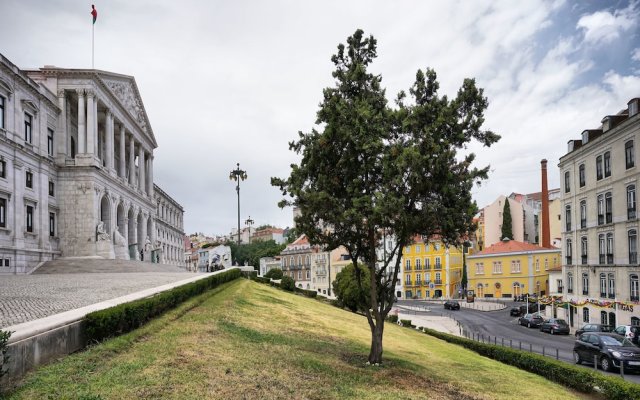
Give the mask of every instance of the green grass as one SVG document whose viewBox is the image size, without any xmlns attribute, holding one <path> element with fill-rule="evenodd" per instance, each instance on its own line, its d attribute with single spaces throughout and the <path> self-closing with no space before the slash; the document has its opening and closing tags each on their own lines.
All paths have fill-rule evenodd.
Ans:
<svg viewBox="0 0 640 400">
<path fill-rule="evenodd" d="M 409 329 L 386 324 L 384 341 L 384 365 L 380 367 L 365 366 L 370 340 L 368 324 L 364 318 L 313 300 L 242 279 L 222 286 L 191 300 L 138 330 L 110 340 L 40 369 L 29 375 L 9 399 L 175 399 L 232 398 L 277 399 L 287 398 L 326 399 L 336 398 L 375 399 L 576 399 L 584 397 L 537 376 L 480 356 L 470 351 Z"/>
</svg>

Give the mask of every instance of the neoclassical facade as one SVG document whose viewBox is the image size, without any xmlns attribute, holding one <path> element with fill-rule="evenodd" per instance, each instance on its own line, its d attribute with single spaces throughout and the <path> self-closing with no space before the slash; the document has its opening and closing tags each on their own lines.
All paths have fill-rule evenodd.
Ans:
<svg viewBox="0 0 640 400">
<path fill-rule="evenodd" d="M 154 202 L 156 205 L 156 241 L 157 247 L 161 252 L 163 264 L 186 266 L 185 251 L 185 237 L 183 229 L 183 218 L 184 210 L 182 206 L 159 187 L 154 184 Z"/>
<path fill-rule="evenodd" d="M 21 70 L 0 54 L 0 245 L 1 273 L 27 273 L 42 262 L 61 257 L 81 257 L 153 261 L 166 261 L 166 253 L 158 240 L 156 223 L 172 227 L 173 233 L 182 231 L 182 207 L 175 207 L 175 217 L 170 220 L 157 218 L 157 199 L 161 197 L 176 204 L 164 191 L 158 198 L 154 194 L 157 187 L 153 183 L 153 152 L 157 145 L 135 81 L 133 77 L 97 70 L 59 68 L 48 66 L 35 70 Z M 175 257 L 184 263 L 183 257 Z"/>
</svg>

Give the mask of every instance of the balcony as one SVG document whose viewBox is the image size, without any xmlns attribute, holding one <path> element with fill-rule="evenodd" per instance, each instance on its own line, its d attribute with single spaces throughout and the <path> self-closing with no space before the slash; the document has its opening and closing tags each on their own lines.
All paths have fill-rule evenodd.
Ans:
<svg viewBox="0 0 640 400">
<path fill-rule="evenodd" d="M 583 287 L 582 294 L 582 295 L 586 295 L 585 296 L 589 294 L 588 291 L 588 289 L 584 289 Z"/>
<path fill-rule="evenodd" d="M 603 225 L 604 223 L 604 215 L 600 214 L 598 216 L 598 225 Z"/>
<path fill-rule="evenodd" d="M 442 280 L 440 280 L 436 279 L 435 281 L 434 279 L 434 283 L 437 285 L 442 285 Z"/>
<path fill-rule="evenodd" d="M 405 269 L 403 270 L 407 271 L 411 271 L 411 269 L 412 271 L 411 266 L 405 266 Z"/>
<path fill-rule="evenodd" d="M 569 232 L 572 230 L 571 227 L 571 223 L 569 222 L 567 222 L 565 228 L 566 226 L 566 231 Z"/>
<path fill-rule="evenodd" d="M 601 298 L 606 298 L 607 296 L 606 292 L 602 292 L 601 290 L 600 295 Z"/>
<path fill-rule="evenodd" d="M 636 295 L 635 296 L 633 295 L 630 296 L 630 301 L 640 301 L 640 296 Z"/>
<path fill-rule="evenodd" d="M 566 265 L 572 265 L 572 256 L 566 256 Z"/>
<path fill-rule="evenodd" d="M 586 227 L 586 219 L 581 219 L 580 224 L 580 228 L 582 229 L 586 229 L 587 225 Z"/>
<path fill-rule="evenodd" d="M 636 209 L 634 208 L 627 210 L 628 216 L 628 220 L 631 220 L 636 219 Z"/>
<path fill-rule="evenodd" d="M 431 270 L 431 266 L 429 265 L 425 265 L 424 268 L 424 270 Z"/>
<path fill-rule="evenodd" d="M 630 252 L 629 255 L 629 263 L 632 264 L 637 264 L 637 252 Z"/>
<path fill-rule="evenodd" d="M 601 264 L 605 264 L 605 256 L 604 254 L 600 254 L 599 257 L 599 263 Z"/>
<path fill-rule="evenodd" d="M 326 276 L 327 272 L 327 270 L 325 269 L 316 269 L 316 276 Z"/>
<path fill-rule="evenodd" d="M 613 264 L 613 254 L 607 254 L 607 264 Z"/>
<path fill-rule="evenodd" d="M 441 264 L 437 264 L 434 266 L 434 270 L 440 270 L 442 269 L 442 265 Z"/>
<path fill-rule="evenodd" d="M 609 293 L 608 296 L 609 299 L 615 299 L 615 293 Z"/>
<path fill-rule="evenodd" d="M 611 212 L 607 212 L 606 215 L 606 222 L 607 224 L 612 223 L 612 214 Z"/>
<path fill-rule="evenodd" d="M 588 261 L 587 259 L 587 255 L 582 255 L 581 258 L 581 263 L 582 265 L 586 265 Z"/>
<path fill-rule="evenodd" d="M 568 294 L 572 294 L 573 292 L 573 288 L 569 287 L 568 289 L 567 287 L 567 292 Z"/>
<path fill-rule="evenodd" d="M 559 286 L 557 290 L 559 294 L 560 293 L 563 293 L 564 288 L 563 286 Z"/>
</svg>

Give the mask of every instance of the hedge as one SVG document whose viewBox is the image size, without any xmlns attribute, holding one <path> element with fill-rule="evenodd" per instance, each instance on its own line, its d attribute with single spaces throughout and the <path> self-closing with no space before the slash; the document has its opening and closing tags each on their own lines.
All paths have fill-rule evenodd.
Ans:
<svg viewBox="0 0 640 400">
<path fill-rule="evenodd" d="M 312 298 L 316 298 L 317 296 L 317 292 L 312 290 L 308 290 L 297 287 L 294 287 L 294 292 L 303 294 L 304 296 Z"/>
<path fill-rule="evenodd" d="M 0 330 L 0 378 L 6 374 L 7 374 L 7 369 L 5 368 L 8 364 L 9 360 L 9 356 L 7 355 L 8 349 L 8 341 L 13 332 Z"/>
<path fill-rule="evenodd" d="M 85 318 L 85 333 L 89 342 L 102 340 L 109 337 L 116 336 L 134 330 L 153 318 L 175 307 L 190 298 L 205 292 L 222 284 L 241 277 L 241 272 L 238 268 L 218 274 L 162 292 L 150 297 L 119 305 L 106 309 L 90 313 Z"/>
<path fill-rule="evenodd" d="M 253 280 L 260 283 L 269 284 L 270 282 L 270 278 L 264 277 L 255 276 L 255 277 L 250 278 Z"/>
<path fill-rule="evenodd" d="M 474 351 L 479 354 L 518 368 L 544 377 L 550 380 L 585 393 L 591 393 L 598 392 L 602 394 L 609 400 L 619 400 L 640 399 L 640 385 L 627 382 L 619 377 L 608 376 L 588 369 L 572 365 L 540 355 L 526 352 L 497 345 L 488 344 L 424 328 L 422 332 L 451 343 L 457 344 Z"/>
</svg>

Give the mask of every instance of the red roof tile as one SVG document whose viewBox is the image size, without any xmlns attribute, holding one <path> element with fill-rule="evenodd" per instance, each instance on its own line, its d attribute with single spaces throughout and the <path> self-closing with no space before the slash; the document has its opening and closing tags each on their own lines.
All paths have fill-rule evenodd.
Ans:
<svg viewBox="0 0 640 400">
<path fill-rule="evenodd" d="M 503 253 L 522 252 L 532 251 L 553 250 L 560 250 L 554 247 L 549 247 L 547 248 L 532 244 L 528 243 L 521 242 L 513 240 L 507 241 L 501 241 L 494 244 L 486 248 L 480 252 L 475 254 L 475 256 L 495 254 Z"/>
</svg>

